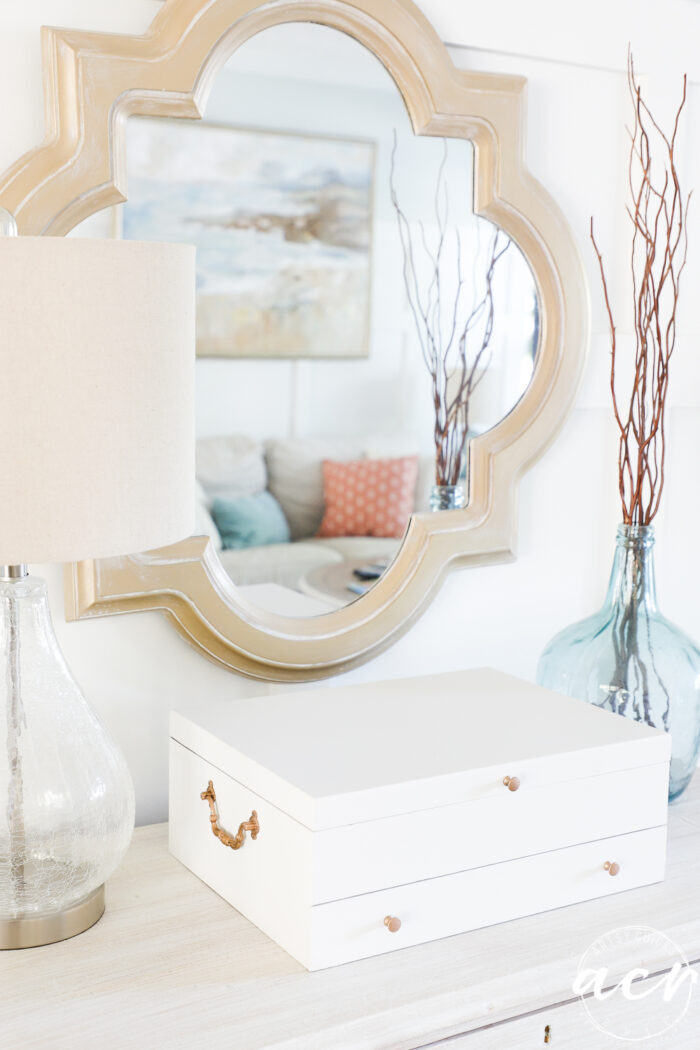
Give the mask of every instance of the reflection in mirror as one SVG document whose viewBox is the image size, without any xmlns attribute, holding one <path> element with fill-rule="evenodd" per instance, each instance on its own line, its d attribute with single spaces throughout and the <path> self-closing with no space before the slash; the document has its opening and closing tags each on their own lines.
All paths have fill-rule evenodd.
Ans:
<svg viewBox="0 0 700 1050">
<path fill-rule="evenodd" d="M 296 23 L 268 29 L 244 44 L 217 76 L 203 121 L 130 118 L 127 135 L 128 199 L 117 218 L 119 236 L 149 240 L 184 240 L 198 246 L 197 330 L 197 533 L 210 536 L 226 573 L 250 602 L 284 615 L 315 616 L 348 604 L 370 588 L 397 551 L 411 512 L 428 510 L 436 477 L 435 397 L 421 347 L 421 331 L 405 277 L 400 223 L 392 199 L 392 149 L 395 135 L 394 190 L 416 247 L 415 289 L 433 324 L 449 327 L 460 265 L 464 287 L 458 319 L 458 337 L 472 308 L 482 299 L 493 227 L 471 213 L 473 151 L 469 142 L 414 136 L 400 94 L 379 61 L 348 36 L 318 25 Z M 505 418 L 529 384 L 538 340 L 536 291 L 529 267 L 513 244 L 493 271 L 493 324 L 487 349 L 476 364 L 467 428 L 457 435 L 460 446 Z M 449 213 L 440 269 L 443 295 L 435 298 L 430 262 L 440 241 L 440 208 L 447 200 Z M 443 377 L 451 390 L 458 379 L 451 363 Z M 466 457 L 460 458 L 460 482 L 465 485 Z"/>
</svg>

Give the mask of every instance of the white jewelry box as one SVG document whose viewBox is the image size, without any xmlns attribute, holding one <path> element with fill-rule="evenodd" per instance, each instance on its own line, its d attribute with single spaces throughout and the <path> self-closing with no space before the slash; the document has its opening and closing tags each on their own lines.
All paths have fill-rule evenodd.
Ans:
<svg viewBox="0 0 700 1050">
<path fill-rule="evenodd" d="M 666 734 L 487 668 L 425 677 L 311 690 L 204 706 L 195 721 L 172 712 L 170 748 L 170 852 L 311 971 L 663 880 L 664 874 L 670 741 Z"/>
</svg>

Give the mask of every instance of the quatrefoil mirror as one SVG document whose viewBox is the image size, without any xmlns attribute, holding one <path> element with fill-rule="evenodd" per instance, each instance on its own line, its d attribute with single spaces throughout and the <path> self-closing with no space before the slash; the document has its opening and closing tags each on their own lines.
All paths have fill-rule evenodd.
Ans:
<svg viewBox="0 0 700 1050">
<path fill-rule="evenodd" d="M 588 320 L 585 281 L 571 234 L 559 209 L 523 166 L 525 81 L 518 77 L 459 71 L 426 19 L 408 0 L 188 0 L 167 0 L 147 33 L 139 38 L 44 29 L 47 140 L 0 178 L 0 204 L 14 213 L 21 233 L 188 241 L 197 245 L 197 534 L 166 549 L 67 567 L 66 600 L 69 619 L 162 608 L 188 642 L 227 668 L 260 678 L 297 681 L 335 674 L 387 647 L 422 612 L 450 568 L 507 560 L 516 555 L 518 481 L 556 435 L 572 403 L 583 360 Z"/>
</svg>

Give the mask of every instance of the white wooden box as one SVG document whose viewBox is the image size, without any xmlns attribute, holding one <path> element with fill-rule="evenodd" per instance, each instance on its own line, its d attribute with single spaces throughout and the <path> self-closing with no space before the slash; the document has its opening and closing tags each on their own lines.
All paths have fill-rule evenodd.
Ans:
<svg viewBox="0 0 700 1050">
<path fill-rule="evenodd" d="M 170 849 L 174 856 L 309 969 L 318 969 L 663 880 L 664 873 L 670 741 L 666 734 L 487 668 L 418 678 L 326 688 L 204 706 L 195 721 L 172 712 L 170 748 Z M 201 798 L 211 780 L 215 793 L 214 818 L 232 837 L 256 810 L 260 834 L 242 833 L 240 849 L 229 848 L 213 833 L 208 800 Z M 392 933 L 384 920 L 399 919 L 401 928 Z"/>
</svg>

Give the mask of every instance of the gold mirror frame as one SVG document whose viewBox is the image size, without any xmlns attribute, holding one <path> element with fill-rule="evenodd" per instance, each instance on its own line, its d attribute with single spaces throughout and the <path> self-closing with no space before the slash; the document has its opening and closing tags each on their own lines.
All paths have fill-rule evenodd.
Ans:
<svg viewBox="0 0 700 1050">
<path fill-rule="evenodd" d="M 506 561 L 515 558 L 518 480 L 553 441 L 573 404 L 587 345 L 589 311 L 586 281 L 575 242 L 560 209 L 523 165 L 525 78 L 458 71 L 431 25 L 409 0 L 168 0 L 142 37 L 42 28 L 47 137 L 44 143 L 18 160 L 0 179 L 0 204 L 15 214 L 21 234 L 63 235 L 88 215 L 126 199 L 125 124 L 130 115 L 200 118 L 216 72 L 241 44 L 261 30 L 285 22 L 308 21 L 348 33 L 380 59 L 401 92 L 416 134 L 468 138 L 474 145 L 474 211 L 500 225 L 520 247 L 532 268 L 540 302 L 540 342 L 530 386 L 508 417 L 470 443 L 470 500 L 465 510 L 413 515 L 401 549 L 388 570 L 366 596 L 342 609 L 315 618 L 294 619 L 265 612 L 241 598 L 205 538 L 196 537 L 149 554 L 77 564 L 66 568 L 66 612 L 69 619 L 150 609 L 166 610 L 186 640 L 219 664 L 252 677 L 271 680 L 308 680 L 338 673 L 373 656 L 393 642 L 423 612 L 449 567 Z"/>
</svg>

